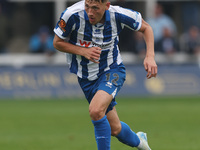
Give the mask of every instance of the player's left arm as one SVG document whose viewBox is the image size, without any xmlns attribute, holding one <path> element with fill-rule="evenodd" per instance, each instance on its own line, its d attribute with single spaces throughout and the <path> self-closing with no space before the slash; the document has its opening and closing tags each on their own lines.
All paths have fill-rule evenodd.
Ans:
<svg viewBox="0 0 200 150">
<path fill-rule="evenodd" d="M 144 61 L 144 67 L 147 72 L 147 79 L 150 79 L 152 77 L 156 77 L 157 73 L 157 65 L 154 58 L 155 57 L 154 48 L 154 38 L 153 31 L 150 25 L 142 19 L 142 24 L 140 29 L 139 30 L 141 33 L 142 31 L 146 44 L 146 55 Z"/>
</svg>

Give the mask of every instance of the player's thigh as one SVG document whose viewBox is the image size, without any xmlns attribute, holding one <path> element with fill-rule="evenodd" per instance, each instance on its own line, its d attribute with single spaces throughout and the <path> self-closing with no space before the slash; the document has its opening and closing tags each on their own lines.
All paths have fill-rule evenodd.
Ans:
<svg viewBox="0 0 200 150">
<path fill-rule="evenodd" d="M 120 120 L 117 113 L 115 106 L 112 110 L 107 113 L 107 118 L 111 127 L 111 132 L 112 136 L 115 136 L 119 134 L 121 130 L 121 125 Z"/>
<path fill-rule="evenodd" d="M 93 119 L 95 120 L 98 119 L 96 120 L 100 119 L 104 116 L 105 116 L 106 111 L 112 100 L 113 99 L 112 95 L 111 95 L 106 92 L 102 90 L 98 90 L 96 94 L 94 96 L 89 106 L 89 111 L 92 118 Z M 94 117 L 96 118 L 93 118 Z"/>
</svg>

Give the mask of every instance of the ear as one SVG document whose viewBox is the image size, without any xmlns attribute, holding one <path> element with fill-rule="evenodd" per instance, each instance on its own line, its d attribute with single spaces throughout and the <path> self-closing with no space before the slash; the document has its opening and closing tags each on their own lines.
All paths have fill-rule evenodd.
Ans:
<svg viewBox="0 0 200 150">
<path fill-rule="evenodd" d="M 106 10 L 108 10 L 110 6 L 110 2 L 106 2 Z"/>
</svg>

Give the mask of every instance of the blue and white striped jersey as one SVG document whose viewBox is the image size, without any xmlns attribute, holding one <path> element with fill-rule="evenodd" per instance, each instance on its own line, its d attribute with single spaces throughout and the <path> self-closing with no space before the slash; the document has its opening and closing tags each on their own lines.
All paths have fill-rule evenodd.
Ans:
<svg viewBox="0 0 200 150">
<path fill-rule="evenodd" d="M 118 36 L 119 34 L 125 26 L 133 30 L 139 30 L 141 26 L 142 22 L 142 18 L 140 13 L 132 10 L 123 8 L 118 6 L 114 6 L 110 5 L 110 7 L 105 13 L 105 20 L 104 24 L 100 24 L 92 25 L 89 23 L 89 19 L 84 9 L 84 1 L 80 1 L 69 7 L 62 13 L 59 21 L 54 29 L 55 34 L 61 38 L 65 40 L 65 39 L 69 38 L 68 42 L 78 46 L 86 47 L 90 47 L 95 46 L 101 47 L 102 51 L 100 57 L 99 64 L 91 62 L 84 57 L 79 55 L 67 54 L 67 59 L 70 66 L 70 72 L 77 74 L 77 76 L 84 79 L 93 80 L 97 79 L 100 74 L 122 63 L 122 59 L 119 51 L 118 44 Z"/>
</svg>

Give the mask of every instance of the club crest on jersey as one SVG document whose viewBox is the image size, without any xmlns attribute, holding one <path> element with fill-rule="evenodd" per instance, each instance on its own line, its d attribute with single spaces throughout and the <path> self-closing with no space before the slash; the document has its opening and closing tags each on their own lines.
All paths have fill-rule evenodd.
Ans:
<svg viewBox="0 0 200 150">
<path fill-rule="evenodd" d="M 59 23 L 59 26 L 64 33 L 66 31 L 65 26 L 66 28 L 66 24 L 64 20 L 62 18 Z"/>
<path fill-rule="evenodd" d="M 101 30 L 99 29 L 95 29 L 94 35 L 95 34 L 101 34 Z"/>
</svg>

